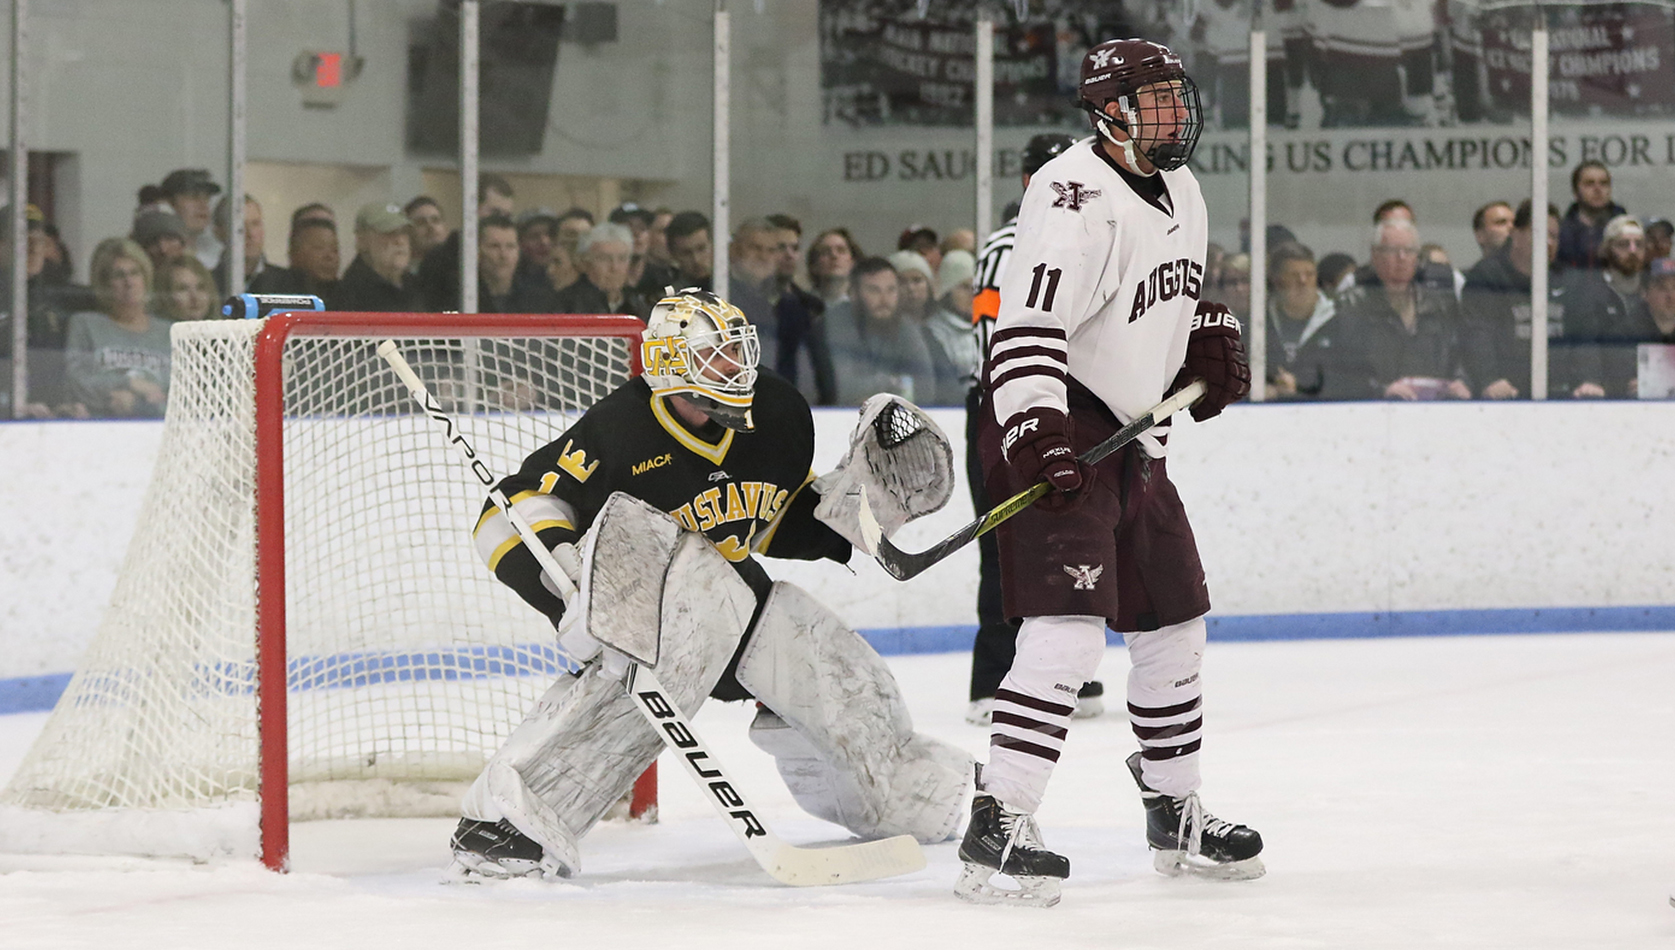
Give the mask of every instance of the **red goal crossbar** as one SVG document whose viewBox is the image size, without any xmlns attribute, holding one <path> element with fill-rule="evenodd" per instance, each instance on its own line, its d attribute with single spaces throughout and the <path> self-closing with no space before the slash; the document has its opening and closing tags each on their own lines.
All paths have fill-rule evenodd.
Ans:
<svg viewBox="0 0 1675 950">
<path fill-rule="evenodd" d="M 631 375 L 641 372 L 638 343 L 645 324 L 633 316 L 607 316 L 496 314 L 340 313 L 307 311 L 269 316 L 255 343 L 256 513 L 256 692 L 260 756 L 258 791 L 261 812 L 260 839 L 262 864 L 276 871 L 287 870 L 289 857 L 289 775 L 287 721 L 288 697 L 285 601 L 283 350 L 288 340 L 299 337 L 395 338 L 458 337 L 470 338 L 617 337 L 627 340 Z M 656 805 L 656 763 L 635 784 L 630 813 L 639 818 Z"/>
</svg>

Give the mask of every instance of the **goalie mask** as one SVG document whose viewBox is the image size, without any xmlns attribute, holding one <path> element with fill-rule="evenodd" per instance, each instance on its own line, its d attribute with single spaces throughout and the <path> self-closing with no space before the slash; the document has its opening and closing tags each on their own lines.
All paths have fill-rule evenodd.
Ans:
<svg viewBox="0 0 1675 950">
<path fill-rule="evenodd" d="M 746 432 L 753 428 L 751 410 L 760 352 L 756 328 L 751 326 L 741 310 L 710 292 L 688 288 L 660 299 L 650 314 L 641 349 L 643 375 L 656 396 L 682 395 L 725 427 Z"/>
<path fill-rule="evenodd" d="M 1159 170 L 1174 170 L 1188 164 L 1203 127 L 1202 109 L 1198 89 L 1185 72 L 1179 56 L 1164 45 L 1140 39 L 1121 39 L 1102 42 L 1089 50 L 1082 63 L 1079 95 L 1081 107 L 1089 113 L 1095 132 L 1123 150 L 1132 164 L 1139 153 Z M 1115 117 L 1105 110 L 1108 102 L 1119 106 Z M 1118 129 L 1128 137 L 1121 141 L 1113 134 Z"/>
</svg>

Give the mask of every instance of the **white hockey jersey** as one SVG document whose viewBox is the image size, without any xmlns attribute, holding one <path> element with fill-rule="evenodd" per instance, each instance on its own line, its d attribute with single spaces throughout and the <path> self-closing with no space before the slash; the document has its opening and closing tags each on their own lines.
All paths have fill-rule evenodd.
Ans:
<svg viewBox="0 0 1675 950">
<path fill-rule="evenodd" d="M 991 343 L 988 377 L 995 414 L 1002 426 L 1013 414 L 1036 407 L 1066 411 L 1066 374 L 1098 396 L 1124 424 L 1158 404 L 1184 362 L 1189 326 L 1201 294 L 1207 239 L 1207 212 L 1197 181 L 1187 168 L 1162 173 L 1168 199 L 1161 208 L 1134 191 L 1090 136 L 1047 163 L 1032 178 L 1019 214 L 1015 246 L 1002 281 L 1000 311 Z M 1167 421 L 1139 440 L 1150 456 L 1162 458 Z"/>
</svg>

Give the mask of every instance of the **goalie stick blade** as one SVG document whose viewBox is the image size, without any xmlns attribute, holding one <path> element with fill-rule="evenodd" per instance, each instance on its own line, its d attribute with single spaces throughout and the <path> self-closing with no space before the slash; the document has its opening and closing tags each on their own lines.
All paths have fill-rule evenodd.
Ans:
<svg viewBox="0 0 1675 950">
<path fill-rule="evenodd" d="M 775 839 L 771 857 L 762 864 L 770 875 L 782 883 L 792 886 L 816 886 L 858 883 L 913 873 L 927 867 L 927 860 L 921 848 L 911 835 L 902 835 L 870 842 L 826 847 L 796 847 Z"/>
</svg>

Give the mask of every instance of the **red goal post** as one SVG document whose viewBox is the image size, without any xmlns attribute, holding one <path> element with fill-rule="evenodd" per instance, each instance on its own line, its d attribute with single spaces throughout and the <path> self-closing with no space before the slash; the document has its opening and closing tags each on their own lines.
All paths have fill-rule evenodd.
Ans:
<svg viewBox="0 0 1675 950">
<path fill-rule="evenodd" d="M 101 629 L 43 732 L 0 797 L 0 849 L 215 857 L 257 854 L 270 869 L 288 865 L 290 820 L 324 817 L 457 814 L 459 795 L 558 673 L 567 668 L 549 624 L 484 569 L 469 541 L 483 492 L 374 348 L 393 338 L 496 475 L 505 475 L 637 371 L 642 323 L 634 317 L 296 312 L 256 320 L 177 323 L 169 408 L 150 489 Z M 636 785 L 634 811 L 655 808 L 655 770 Z"/>
</svg>

